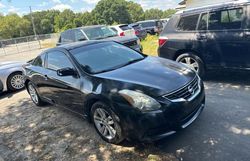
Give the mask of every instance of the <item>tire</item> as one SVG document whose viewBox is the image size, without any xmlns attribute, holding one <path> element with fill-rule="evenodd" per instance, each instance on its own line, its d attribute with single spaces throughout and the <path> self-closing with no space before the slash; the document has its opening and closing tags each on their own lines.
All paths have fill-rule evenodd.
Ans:
<svg viewBox="0 0 250 161">
<path fill-rule="evenodd" d="M 118 120 L 120 120 L 118 116 L 104 103 L 102 102 L 97 102 L 95 103 L 94 103 L 91 109 L 91 119 L 97 132 L 101 137 L 104 141 L 109 142 L 107 143 L 117 144 L 121 143 L 124 139 L 124 138 L 121 126 Z M 102 117 L 103 111 L 105 117 Z M 103 118 L 105 118 L 106 117 L 105 121 Z M 105 135 L 106 133 L 106 137 Z"/>
<path fill-rule="evenodd" d="M 177 62 L 182 63 L 189 66 L 191 68 L 195 71 L 197 72 L 200 77 L 204 77 L 205 73 L 205 66 L 201 58 L 196 55 L 195 55 L 192 53 L 185 53 L 180 55 L 176 58 L 176 60 Z M 195 66 L 197 66 L 197 68 L 193 67 Z M 189 61 L 189 62 L 187 61 L 188 59 Z M 195 64 L 196 62 L 196 65 Z"/>
<path fill-rule="evenodd" d="M 23 76 L 22 72 L 17 72 L 10 74 L 7 80 L 7 86 L 8 90 L 13 91 L 15 91 L 23 89 L 25 87 L 24 82 Z"/>
<path fill-rule="evenodd" d="M 27 89 L 32 101 L 34 102 L 32 103 L 34 103 L 38 106 L 42 106 L 46 104 L 46 102 L 42 101 L 39 95 L 35 86 L 32 82 L 28 82 L 28 84 Z"/>
</svg>

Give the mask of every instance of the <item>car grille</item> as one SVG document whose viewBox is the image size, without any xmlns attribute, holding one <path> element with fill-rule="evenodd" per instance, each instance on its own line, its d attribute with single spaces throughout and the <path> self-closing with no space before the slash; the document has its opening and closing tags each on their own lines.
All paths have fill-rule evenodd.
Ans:
<svg viewBox="0 0 250 161">
<path fill-rule="evenodd" d="M 136 41 L 132 41 L 124 43 L 125 46 L 130 47 L 137 45 L 137 41 L 135 40 Z"/>
<path fill-rule="evenodd" d="M 199 84 L 200 82 L 198 76 L 196 76 L 192 81 L 183 87 L 175 91 L 168 94 L 164 95 L 164 98 L 166 98 L 173 101 L 175 100 L 182 99 L 180 98 L 187 100 L 189 99 L 198 92 L 200 88 L 200 84 Z"/>
</svg>

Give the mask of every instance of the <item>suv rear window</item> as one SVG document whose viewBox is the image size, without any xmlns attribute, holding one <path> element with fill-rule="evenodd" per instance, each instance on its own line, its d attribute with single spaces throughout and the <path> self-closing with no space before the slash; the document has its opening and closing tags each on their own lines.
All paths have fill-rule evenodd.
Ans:
<svg viewBox="0 0 250 161">
<path fill-rule="evenodd" d="M 199 16 L 199 14 L 195 14 L 197 15 L 193 15 L 185 16 L 181 17 L 177 27 L 177 30 L 186 31 L 191 31 L 196 30 L 196 27 Z"/>
<path fill-rule="evenodd" d="M 209 28 L 207 29 L 211 30 L 215 30 L 232 29 L 239 29 L 241 28 L 241 24 L 243 15 L 243 10 L 242 8 L 238 8 L 236 9 L 224 10 L 220 11 L 210 12 L 209 17 L 209 25 L 208 23 Z"/>
</svg>

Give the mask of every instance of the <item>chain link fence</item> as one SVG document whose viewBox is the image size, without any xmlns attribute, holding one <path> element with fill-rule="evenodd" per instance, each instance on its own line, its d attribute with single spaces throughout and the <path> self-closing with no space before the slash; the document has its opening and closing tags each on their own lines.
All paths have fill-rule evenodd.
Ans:
<svg viewBox="0 0 250 161">
<path fill-rule="evenodd" d="M 33 36 L 35 35 L 31 36 L 23 37 L 10 39 L 0 40 L 0 56 L 16 54 L 29 51 L 45 48 L 47 48 L 54 47 L 56 44 L 59 37 L 59 34 L 57 33 L 53 34 L 48 34 Z"/>
</svg>

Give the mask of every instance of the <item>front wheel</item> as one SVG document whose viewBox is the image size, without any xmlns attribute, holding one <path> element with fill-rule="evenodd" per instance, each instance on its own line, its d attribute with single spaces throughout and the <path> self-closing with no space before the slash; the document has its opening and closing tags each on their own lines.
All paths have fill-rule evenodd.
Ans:
<svg viewBox="0 0 250 161">
<path fill-rule="evenodd" d="M 41 100 L 40 96 L 39 96 L 35 87 L 33 83 L 31 82 L 28 83 L 28 88 L 27 89 L 32 101 L 38 106 L 42 106 L 46 103 L 45 102 Z"/>
<path fill-rule="evenodd" d="M 22 72 L 16 72 L 14 73 L 13 73 L 8 77 L 7 82 L 8 89 L 12 91 L 16 91 L 24 88 L 24 81 L 23 77 Z"/>
<path fill-rule="evenodd" d="M 181 55 L 177 57 L 176 61 L 180 63 L 184 64 L 188 66 L 196 72 L 197 72 L 199 76 L 203 77 L 205 73 L 205 69 L 203 61 L 197 56 L 191 53 L 184 53 L 186 54 L 181 54 Z"/>
<path fill-rule="evenodd" d="M 124 140 L 124 139 L 121 126 L 119 122 L 119 118 L 105 103 L 101 102 L 98 102 L 94 104 L 91 109 L 91 118 L 94 124 L 95 128 L 97 132 L 101 137 L 101 138 L 107 142 L 114 144 L 118 144 Z"/>
</svg>

